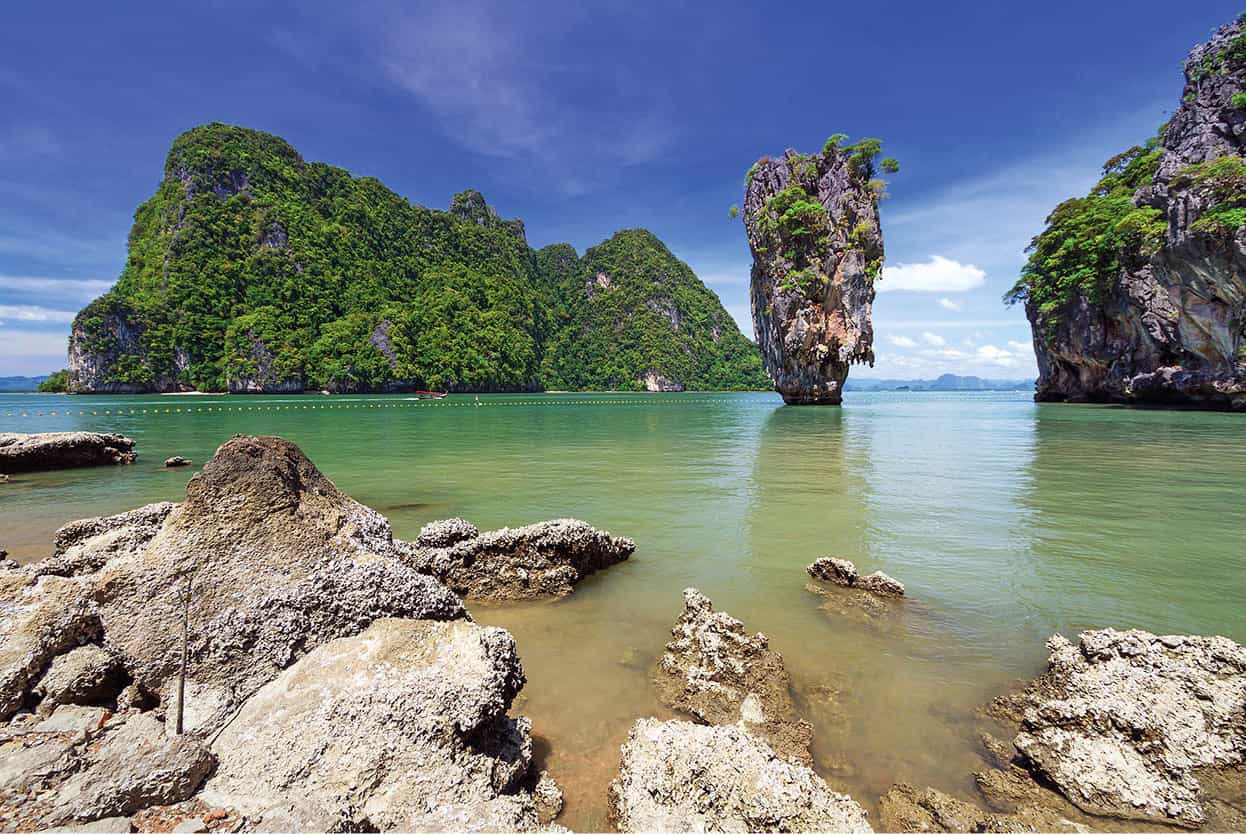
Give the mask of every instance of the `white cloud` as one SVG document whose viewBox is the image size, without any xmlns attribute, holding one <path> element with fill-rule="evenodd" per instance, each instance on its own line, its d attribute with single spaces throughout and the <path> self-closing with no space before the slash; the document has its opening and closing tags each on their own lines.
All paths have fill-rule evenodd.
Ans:
<svg viewBox="0 0 1246 834">
<path fill-rule="evenodd" d="M 940 298 L 937 303 L 943 308 L 949 311 L 958 312 L 962 309 L 962 304 L 947 298 Z"/>
<path fill-rule="evenodd" d="M 66 362 L 68 331 L 39 331 L 23 330 L 8 326 L 0 327 L 0 375 L 35 375 L 49 372 L 64 367 Z"/>
<path fill-rule="evenodd" d="M 1032 351 L 1033 347 L 1032 343 L 1010 340 L 1006 344 L 1014 351 L 1020 353 L 1026 353 Z"/>
<path fill-rule="evenodd" d="M 923 292 L 958 292 L 970 290 L 980 286 L 985 282 L 985 272 L 972 264 L 966 264 L 938 255 L 932 255 L 926 262 L 909 264 L 902 263 L 884 268 L 877 287 L 880 292 L 905 290 Z"/>
<path fill-rule="evenodd" d="M 113 282 L 108 280 L 0 275 L 0 290 L 5 290 L 40 293 L 76 293 L 88 299 L 92 298 L 106 291 Z"/>
<path fill-rule="evenodd" d="M 72 311 L 56 310 L 33 305 L 0 305 L 0 317 L 17 321 L 38 322 L 50 322 L 67 323 L 72 321 L 76 314 Z"/>
<path fill-rule="evenodd" d="M 914 348 L 918 345 L 913 339 L 903 336 L 892 336 L 888 338 L 891 343 L 899 347 L 908 348 Z"/>
<path fill-rule="evenodd" d="M 927 331 L 922 334 L 923 340 L 929 345 L 939 347 L 946 345 L 946 341 L 943 337 L 931 332 Z"/>
<path fill-rule="evenodd" d="M 1015 354 L 994 345 L 988 345 L 978 346 L 974 357 L 977 361 L 989 365 L 1006 368 L 1011 368 L 1019 365 L 1019 358 Z"/>
</svg>

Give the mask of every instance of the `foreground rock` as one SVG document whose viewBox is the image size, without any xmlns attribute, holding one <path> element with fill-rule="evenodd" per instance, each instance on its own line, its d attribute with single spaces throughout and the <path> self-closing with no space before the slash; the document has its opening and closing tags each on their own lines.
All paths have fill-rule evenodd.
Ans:
<svg viewBox="0 0 1246 834">
<path fill-rule="evenodd" d="M 1243 139 L 1241 97 L 1246 91 L 1246 52 L 1240 49 L 1246 25 L 1239 19 L 1223 26 L 1188 55 L 1182 99 L 1155 149 L 1136 147 L 1111 160 L 1104 170 L 1132 190 L 1133 213 L 1115 225 L 1091 231 L 1116 242 L 1110 255 L 1095 255 L 1101 274 L 1075 278 L 1064 253 L 1084 246 L 1083 240 L 1049 228 L 1010 298 L 1025 302 L 1039 370 L 1035 399 L 1053 401 L 1099 401 L 1180 405 L 1219 409 L 1246 410 L 1246 341 L 1240 324 L 1246 317 L 1246 236 L 1243 224 Z"/>
<path fill-rule="evenodd" d="M 1045 784 L 1054 785 L 1071 803 L 1090 814 L 1195 827 L 1207 821 L 1200 781 L 1206 773 L 1240 767 L 1246 759 L 1246 648 L 1222 637 L 1158 636 L 1142 631 L 1084 631 L 1076 645 L 1057 635 L 1051 639 L 1048 671 L 1003 706 L 1020 714 L 1020 731 L 1013 742 L 1022 765 Z"/>
<path fill-rule="evenodd" d="M 136 458 L 135 443 L 132 439 L 120 435 L 90 432 L 57 432 L 36 434 L 0 433 L 0 473 L 11 473 L 133 463 Z"/>
<path fill-rule="evenodd" d="M 483 533 L 464 519 L 451 519 L 426 525 L 414 543 L 404 545 L 408 563 L 418 571 L 435 577 L 468 600 L 502 601 L 564 596 L 571 593 L 577 583 L 590 574 L 629 558 L 636 546 L 631 539 L 612 536 L 576 519 L 561 519 Z"/>
<path fill-rule="evenodd" d="M 741 729 L 765 741 L 782 757 L 799 764 L 813 764 L 809 748 L 813 735 L 810 723 L 800 720 L 789 690 L 791 684 L 780 654 L 769 648 L 767 637 L 760 632 L 749 636 L 742 623 L 724 612 L 715 612 L 710 600 L 693 588 L 684 590 L 684 610 L 672 630 L 673 638 L 659 662 L 654 681 L 660 701 L 672 709 L 683 712 L 706 724 L 739 724 Z"/>
<path fill-rule="evenodd" d="M 210 803 L 240 809 L 263 830 L 372 830 L 435 831 L 463 829 L 524 830 L 538 825 L 538 804 L 531 787 L 537 780 L 530 770 L 532 750 L 529 721 L 507 717 L 507 709 L 525 681 L 512 637 L 502 629 L 481 627 L 467 621 L 443 622 L 382 619 L 358 636 L 336 640 L 313 650 L 253 696 L 212 744 L 220 766 L 201 796 Z M 541 789 L 544 796 L 558 790 L 548 781 Z"/>
<path fill-rule="evenodd" d="M 786 404 L 839 404 L 850 365 L 857 362 L 873 364 L 871 307 L 884 255 L 873 168 L 877 149 L 828 142 L 822 152 L 806 156 L 789 149 L 782 157 L 761 159 L 749 173 L 743 213 L 753 261 L 750 286 L 751 306 L 757 340 L 768 371 Z"/>
<path fill-rule="evenodd" d="M 919 790 L 908 784 L 898 784 L 879 800 L 879 827 L 884 831 L 907 832 L 1019 832 L 1086 831 L 1087 829 L 1046 808 L 1027 808 L 1020 813 L 997 813 L 986 811 L 971 803 L 931 788 Z"/>
<path fill-rule="evenodd" d="M 849 797 L 835 792 L 810 769 L 781 759 L 768 745 L 737 727 L 697 725 L 689 722 L 642 719 L 635 724 L 623 748 L 620 775 L 610 785 L 609 801 L 620 832 L 689 831 L 814 831 L 871 832 L 865 811 Z"/>
</svg>

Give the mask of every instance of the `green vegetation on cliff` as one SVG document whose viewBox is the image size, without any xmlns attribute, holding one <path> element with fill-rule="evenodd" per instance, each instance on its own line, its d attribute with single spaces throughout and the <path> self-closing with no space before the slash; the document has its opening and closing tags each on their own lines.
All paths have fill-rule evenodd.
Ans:
<svg viewBox="0 0 1246 834">
<path fill-rule="evenodd" d="M 68 371 L 63 369 L 52 373 L 45 379 L 38 384 L 37 389 L 38 393 L 62 393 L 66 391 L 67 385 Z"/>
<path fill-rule="evenodd" d="M 1135 146 L 1109 159 L 1104 165 L 1102 178 L 1086 197 L 1068 199 L 1057 206 L 1047 218 L 1045 230 L 1030 242 L 1028 259 L 1020 278 L 1004 298 L 1009 304 L 1030 300 L 1044 316 L 1053 317 L 1079 295 L 1096 304 L 1119 274 L 1123 258 L 1153 255 L 1164 243 L 1167 225 L 1159 209 L 1133 206 L 1134 192 L 1151 183 L 1160 162 L 1162 129 L 1143 146 Z"/>
<path fill-rule="evenodd" d="M 219 123 L 193 129 L 174 140 L 157 193 L 136 210 L 126 265 L 114 289 L 82 310 L 75 322 L 71 362 L 70 387 L 79 390 L 298 390 L 304 387 L 354 391 L 420 386 L 464 390 L 528 390 L 544 387 L 631 387 L 652 370 L 690 386 L 731 388 L 767 385 L 755 347 L 742 338 L 716 298 L 651 235 L 647 236 L 680 270 L 667 264 L 674 289 L 665 293 L 647 242 L 630 236 L 617 248 L 640 247 L 634 259 L 616 253 L 613 278 L 636 310 L 613 309 L 611 328 L 601 314 L 612 301 L 597 301 L 589 284 L 569 285 L 554 258 L 538 256 L 526 243 L 522 221 L 501 219 L 476 190 L 458 194 L 447 212 L 415 206 L 374 180 L 320 163 L 308 163 L 285 141 L 269 134 Z M 643 312 L 646 303 L 670 297 L 692 329 L 686 333 Z M 571 248 L 565 246 L 563 272 L 586 270 Z M 723 339 L 714 340 L 697 328 L 717 315 Z"/>
</svg>

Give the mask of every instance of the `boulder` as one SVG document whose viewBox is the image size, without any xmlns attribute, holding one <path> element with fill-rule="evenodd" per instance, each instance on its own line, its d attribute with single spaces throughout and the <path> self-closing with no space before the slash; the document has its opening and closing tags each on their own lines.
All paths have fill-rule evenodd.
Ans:
<svg viewBox="0 0 1246 834">
<path fill-rule="evenodd" d="M 186 696 L 187 729 L 215 729 L 244 699 L 311 648 L 335 638 L 357 633 L 380 616 L 449 619 L 467 616 L 460 601 L 441 584 L 404 566 L 385 517 L 345 496 L 291 443 L 280 438 L 239 436 L 229 440 L 188 484 L 186 500 L 172 510 L 142 553 L 114 556 L 94 577 L 100 624 L 135 682 L 171 705 L 181 659 L 184 622 L 188 645 Z"/>
<path fill-rule="evenodd" d="M 1049 642 L 1048 670 L 1017 698 L 1024 707 L 1020 730 L 1013 741 L 1022 763 L 1037 779 L 1058 789 L 1068 800 L 1090 814 L 1195 827 L 1207 821 L 1199 779 L 1202 772 L 1238 768 L 1246 762 L 1246 648 L 1224 637 L 1159 636 L 1143 631 L 1106 629 L 1081 633 L 1078 645 L 1056 634 Z"/>
<path fill-rule="evenodd" d="M 858 578 L 853 586 L 881 596 L 905 596 L 905 586 L 897 580 L 880 571 L 876 571 L 872 573 Z"/>
<path fill-rule="evenodd" d="M 0 433 L 0 473 L 11 473 L 133 463 L 136 458 L 135 442 L 130 438 L 115 434 L 76 431 L 32 434 Z"/>
<path fill-rule="evenodd" d="M 83 645 L 55 658 L 34 689 L 34 694 L 40 698 L 39 708 L 44 712 L 58 705 L 97 705 L 113 702 L 126 684 L 124 670 L 110 652 L 97 645 Z"/>
<path fill-rule="evenodd" d="M 541 805 L 546 816 L 556 787 L 542 786 L 539 799 L 528 787 L 532 749 L 529 721 L 507 717 L 507 709 L 525 681 L 512 637 L 502 629 L 482 627 L 463 620 L 447 622 L 381 619 L 357 636 L 338 639 L 316 648 L 251 697 L 212 744 L 220 765 L 201 795 L 209 803 L 238 808 L 249 817 L 261 819 L 262 830 L 375 830 L 434 831 L 491 827 L 521 831 L 537 826 Z"/>
<path fill-rule="evenodd" d="M 56 788 L 52 811 L 45 819 L 54 823 L 74 821 L 83 822 L 121 815 L 128 816 L 147 806 L 179 802 L 191 797 L 213 767 L 213 758 L 206 745 L 197 737 L 168 735 L 163 724 L 147 713 L 140 713 L 105 725 L 98 740 L 85 750 L 75 772 Z"/>
<path fill-rule="evenodd" d="M 188 458 L 176 455 L 165 460 L 164 465 L 167 468 L 173 468 L 189 466 L 191 462 Z"/>
<path fill-rule="evenodd" d="M 96 572 L 109 560 L 121 556 L 136 556 L 140 554 L 163 525 L 169 513 L 177 506 L 169 501 L 145 505 L 137 509 L 110 516 L 84 519 L 72 522 L 60 528 L 54 535 L 54 555 L 29 567 L 34 576 L 50 575 L 71 576 Z"/>
<path fill-rule="evenodd" d="M 654 681 L 661 703 L 707 724 L 734 724 L 766 741 L 777 753 L 794 762 L 811 765 L 812 726 L 800 719 L 789 692 L 790 681 L 780 654 L 770 649 L 764 633 L 748 634 L 742 623 L 724 612 L 714 612 L 711 601 L 694 588 L 684 590 L 684 610 L 672 630 L 672 637 L 657 667 Z"/>
<path fill-rule="evenodd" d="M 871 832 L 865 810 L 849 797 L 835 792 L 810 768 L 794 764 L 778 755 L 767 744 L 737 727 L 700 725 L 689 722 L 642 719 L 635 723 L 623 748 L 620 774 L 609 786 L 609 803 L 620 832 L 749 831 L 810 831 Z"/>
<path fill-rule="evenodd" d="M 459 518 L 425 526 L 415 543 L 404 544 L 408 563 L 418 571 L 435 577 L 468 600 L 504 601 L 566 596 L 587 575 L 627 559 L 636 547 L 631 539 L 612 536 L 576 519 L 560 519 L 479 534 L 475 527 Z"/>
</svg>

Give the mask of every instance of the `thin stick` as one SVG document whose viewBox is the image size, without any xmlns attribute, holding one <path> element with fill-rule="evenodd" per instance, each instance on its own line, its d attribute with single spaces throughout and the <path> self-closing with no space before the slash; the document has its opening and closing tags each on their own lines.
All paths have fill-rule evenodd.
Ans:
<svg viewBox="0 0 1246 834">
<path fill-rule="evenodd" d="M 188 658 L 188 644 L 189 610 L 193 573 L 187 577 L 187 582 L 183 610 L 183 628 L 181 652 L 181 659 L 178 683 L 178 703 L 175 728 L 175 733 L 179 735 L 183 734 L 184 701 L 185 686 Z"/>
</svg>

